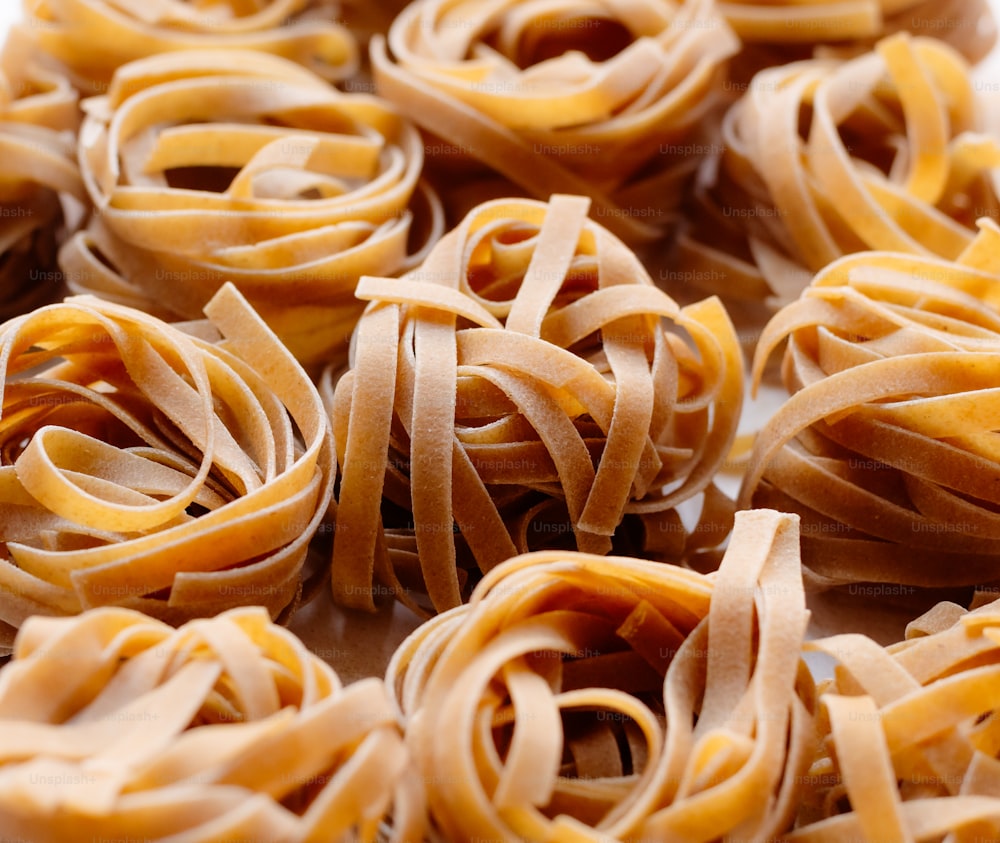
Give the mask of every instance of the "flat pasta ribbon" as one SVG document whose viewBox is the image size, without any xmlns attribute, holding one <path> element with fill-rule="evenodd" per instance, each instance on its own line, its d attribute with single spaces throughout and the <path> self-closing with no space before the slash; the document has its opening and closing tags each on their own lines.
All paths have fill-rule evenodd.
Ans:
<svg viewBox="0 0 1000 843">
<path fill-rule="evenodd" d="M 840 634 L 806 645 L 837 660 L 833 678 L 822 684 L 818 725 L 824 743 L 809 773 L 796 830 L 782 839 L 788 843 L 833 843 L 845 840 L 954 841 L 995 840 L 1000 833 L 998 706 L 1000 695 L 1000 604 L 992 602 L 968 613 L 953 603 L 942 603 L 908 626 L 906 640 L 885 649 L 861 634 Z"/>
<path fill-rule="evenodd" d="M 23 0 L 24 19 L 13 26 L 9 38 L 24 40 L 68 76 L 79 90 L 88 95 L 106 93 L 117 67 L 155 54 L 205 50 L 235 51 L 229 61 L 238 65 L 241 51 L 250 50 L 298 62 L 328 80 L 343 80 L 358 71 L 359 51 L 354 37 L 338 20 L 339 4 L 334 0 L 222 0 L 210 3 L 181 0 L 145 0 L 139 4 L 130 0 Z"/>
<path fill-rule="evenodd" d="M 469 603 L 428 621 L 403 642 L 391 660 L 385 680 L 398 705 L 408 747 L 425 784 L 431 824 L 442 840 L 594 841 L 675 840 L 696 843 L 773 840 L 792 825 L 803 777 L 814 754 L 814 684 L 800 655 L 807 619 L 798 556 L 797 518 L 776 512 L 739 512 L 731 542 L 718 573 L 710 576 L 643 560 L 554 551 L 522 555 L 494 569 L 480 582 Z"/>
<path fill-rule="evenodd" d="M 710 149 L 706 119 L 720 100 L 725 60 L 737 50 L 738 41 L 709 0 L 689 0 L 679 3 L 656 0 L 544 0 L 485 2 L 478 0 L 420 0 L 407 6 L 394 21 L 386 38 L 373 38 L 371 53 L 377 90 L 439 141 L 429 144 L 448 160 L 478 161 L 533 197 L 544 200 L 556 192 L 589 195 L 594 219 L 629 243 L 658 239 L 673 222 L 679 197 L 695 163 Z M 484 199 L 516 192 L 502 187 Z"/>
<path fill-rule="evenodd" d="M 0 417 L 0 619 L 5 639 L 32 614 L 67 615 L 101 605 L 124 605 L 174 623 L 241 605 L 264 605 L 275 618 L 298 598 L 308 543 L 328 513 L 336 470 L 329 423 L 319 395 L 303 370 L 230 284 L 205 307 L 211 324 L 201 324 L 196 336 L 135 310 L 89 297 L 73 297 L 0 325 L 0 371 L 4 376 Z"/>
<path fill-rule="evenodd" d="M 758 434 L 737 504 L 772 507 L 802 516 L 803 562 L 818 587 L 868 582 L 937 589 L 993 583 L 1000 580 L 1000 491 L 998 484 L 997 416 L 1000 394 L 1000 226 L 984 218 L 979 236 L 957 261 L 884 252 L 862 253 L 839 259 L 822 272 L 796 302 L 781 310 L 764 329 L 754 362 L 753 379 L 758 384 L 767 359 L 787 337 L 782 375 L 791 395 Z"/>
<path fill-rule="evenodd" d="M 742 357 L 731 323 L 717 299 L 710 299 L 682 308 L 654 285 L 636 257 L 614 236 L 588 218 L 586 197 L 556 195 L 549 204 L 519 198 L 482 203 L 433 248 L 422 265 L 399 280 L 364 277 L 357 294 L 370 302 L 354 334 L 350 367 L 344 374 L 328 367 L 320 385 L 332 419 L 342 473 L 332 559 L 333 594 L 338 603 L 373 609 L 373 591 L 393 593 L 419 612 L 422 594 L 437 612 L 461 603 L 464 581 L 525 550 L 567 546 L 602 554 L 614 546 L 638 546 L 650 555 L 678 560 L 687 552 L 722 541 L 732 522 L 721 495 L 710 483 L 733 442 L 743 397 Z M 704 491 L 705 524 L 690 537 L 675 508 Z"/>
<path fill-rule="evenodd" d="M 424 154 L 419 134 L 388 104 L 372 96 L 342 94 L 314 74 L 284 59 L 253 52 L 202 51 L 159 55 L 121 67 L 107 95 L 87 100 L 79 151 L 82 174 L 96 210 L 91 224 L 65 247 L 59 257 L 75 292 L 91 293 L 166 317 L 193 319 L 224 281 L 232 281 L 307 367 L 346 357 L 347 342 L 362 306 L 353 293 L 362 274 L 394 275 L 420 259 L 409 246 L 410 238 L 434 241 L 444 226 L 434 197 L 417 190 Z"/>
<path fill-rule="evenodd" d="M 945 41 L 973 63 L 986 57 L 996 42 L 997 28 L 989 3 L 984 0 L 803 0 L 725 0 L 719 3 L 720 12 L 745 44 L 734 62 L 733 90 L 744 89 L 754 73 L 767 67 L 815 57 L 851 57 L 868 51 L 882 38 L 901 31 Z"/>
<path fill-rule="evenodd" d="M 415 778 L 382 681 L 370 678 L 344 688 L 335 672 L 288 631 L 271 623 L 262 607 L 233 609 L 212 619 L 192 621 L 177 629 L 128 609 L 97 608 L 75 618 L 31 618 L 18 635 L 13 661 L 0 673 L 0 720 L 5 734 L 0 749 L 0 824 L 9 837 L 43 843 L 70 840 L 183 840 L 187 843 L 260 840 L 300 843 L 311 841 L 376 841 L 391 815 L 393 841 L 419 840 L 425 823 L 421 785 Z"/>
<path fill-rule="evenodd" d="M 74 216 L 66 201 L 71 198 L 83 204 L 87 199 L 75 157 L 75 133 L 79 123 L 78 96 L 64 77 L 43 68 L 21 45 L 11 38 L 0 55 L 0 322 L 59 297 L 62 281 L 55 258 L 57 248 L 81 214 L 78 207 Z"/>
<path fill-rule="evenodd" d="M 850 61 L 827 59 L 800 62 L 760 72 L 725 116 L 722 129 L 724 150 L 714 171 L 707 167 L 692 207 L 693 225 L 680 241 L 681 267 L 712 280 L 704 289 L 777 308 L 795 299 L 815 273 L 840 256 L 864 250 L 888 250 L 955 260 L 972 241 L 978 217 L 1000 215 L 995 169 L 1000 165 L 1000 141 L 987 130 L 986 102 L 979 100 L 967 63 L 957 52 L 937 40 L 900 34 L 879 41 L 874 50 Z"/>
</svg>

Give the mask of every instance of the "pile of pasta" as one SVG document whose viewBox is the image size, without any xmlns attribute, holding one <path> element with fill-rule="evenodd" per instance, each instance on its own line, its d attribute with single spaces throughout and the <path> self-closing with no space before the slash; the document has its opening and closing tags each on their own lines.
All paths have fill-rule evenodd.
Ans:
<svg viewBox="0 0 1000 843">
<path fill-rule="evenodd" d="M 156 54 L 210 49 L 236 52 L 229 59 L 234 65 L 240 62 L 240 52 L 246 50 L 283 57 L 301 64 L 329 80 L 345 79 L 356 72 L 359 64 L 358 46 L 352 34 L 338 22 L 338 0 L 219 0 L 209 3 L 174 0 L 22 0 L 23 20 L 13 26 L 8 40 L 23 40 L 61 72 L 67 74 L 77 89 L 88 95 L 105 93 L 118 66 Z"/>
<path fill-rule="evenodd" d="M 710 484 L 733 442 L 743 398 L 742 354 L 723 306 L 714 298 L 681 308 L 651 281 L 639 261 L 623 243 L 589 218 L 586 197 L 556 195 L 550 203 L 511 199 L 483 203 L 435 245 L 423 263 L 401 280 L 363 277 L 356 295 L 370 302 L 354 336 L 348 372 L 325 371 L 320 387 L 331 415 L 341 474 L 332 563 L 333 595 L 341 604 L 372 609 L 375 594 L 392 594 L 422 614 L 421 594 L 439 611 L 460 604 L 467 575 L 473 579 L 505 559 L 535 548 L 571 546 L 588 553 L 609 553 L 615 541 L 639 543 L 647 553 L 676 560 L 697 546 L 711 547 L 727 534 L 732 518 L 719 515 L 720 495 Z M 675 507 L 705 491 L 702 528 L 689 537 Z"/>
<path fill-rule="evenodd" d="M 989 841 L 1000 835 L 997 687 L 1000 682 L 1000 603 L 992 602 L 968 613 L 956 604 L 942 603 L 908 626 L 906 640 L 884 649 L 863 635 L 841 634 L 807 645 L 833 657 L 838 664 L 833 678 L 821 685 L 819 731 L 824 743 L 808 775 L 798 827 L 784 839 L 791 843 L 838 843 L 845 840 L 920 840 Z"/>
<path fill-rule="evenodd" d="M 107 95 L 86 100 L 79 150 L 81 171 L 95 210 L 90 226 L 71 240 L 59 255 L 73 290 L 141 308 L 164 318 L 194 319 L 224 281 L 233 281 L 301 362 L 310 367 L 345 357 L 349 337 L 362 308 L 353 293 L 361 274 L 394 275 L 420 259 L 408 244 L 417 227 L 429 243 L 439 235 L 443 222 L 433 197 L 416 191 L 423 160 L 422 142 L 416 130 L 383 101 L 367 95 L 342 94 L 314 74 L 282 58 L 244 51 L 191 51 L 144 58 L 118 69 Z"/>
<path fill-rule="evenodd" d="M 679 3 L 648 0 L 561 2 L 509 0 L 490 4 L 475 0 L 417 0 L 401 11 L 387 34 L 372 41 L 371 58 L 378 91 L 434 138 L 429 145 L 445 159 L 445 181 L 459 173 L 468 180 L 469 162 L 478 162 L 505 180 L 498 184 L 482 178 L 466 208 L 479 201 L 513 194 L 512 186 L 542 201 L 557 192 L 590 196 L 594 219 L 631 244 L 659 238 L 673 225 L 683 186 L 700 158 L 713 148 L 707 118 L 721 99 L 726 60 L 736 52 L 739 43 L 710 0 L 685 0 Z"/>
<path fill-rule="evenodd" d="M 302 369 L 230 284 L 205 307 L 210 322 L 192 326 L 193 334 L 132 309 L 87 297 L 74 297 L 15 318 L 0 326 L 0 506 L 3 516 L 0 550 L 0 645 L 8 646 L 14 631 L 32 614 L 67 615 L 101 605 L 122 605 L 174 623 L 241 605 L 263 605 L 274 618 L 298 599 L 309 542 L 327 516 L 336 471 L 328 421 L 320 397 Z"/>
<path fill-rule="evenodd" d="M 421 625 L 398 649 L 385 677 L 399 707 L 408 747 L 425 786 L 431 822 L 445 840 L 685 840 L 773 840 L 789 828 L 796 813 L 803 777 L 814 755 L 814 684 L 800 655 L 807 619 L 798 560 L 796 517 L 762 510 L 739 513 L 731 543 L 716 577 L 641 560 L 574 553 L 530 554 L 504 564 L 483 578 L 469 603 Z"/>
<path fill-rule="evenodd" d="M 55 257 L 58 246 L 73 222 L 66 198 L 71 197 L 81 203 L 87 200 L 75 158 L 75 132 L 79 122 L 77 96 L 66 79 L 41 68 L 17 43 L 7 45 L 0 57 L 0 321 L 54 299 L 61 291 L 61 279 Z"/>
<path fill-rule="evenodd" d="M 424 816 L 420 784 L 409 769 L 408 756 L 382 681 L 371 678 L 343 688 L 335 672 L 259 608 L 238 609 L 176 629 L 133 611 L 105 607 L 75 618 L 32 618 L 19 635 L 14 660 L 0 672 L 0 721 L 5 733 L 0 749 L 0 824 L 8 838 L 44 843 L 72 840 L 181 840 L 191 843 L 230 841 L 375 841 L 390 812 L 393 820 L 392 840 L 419 840 Z"/>
<path fill-rule="evenodd" d="M 761 338 L 752 376 L 757 384 L 768 356 L 787 338 L 782 376 L 791 395 L 758 434 L 737 505 L 773 507 L 802 516 L 803 561 L 817 587 L 871 582 L 934 589 L 976 586 L 1000 581 L 1000 531 L 996 408 L 1000 366 L 1000 225 L 983 219 L 980 234 L 957 262 L 893 253 L 864 253 L 842 258 L 820 273 L 800 299 L 775 315 Z"/>
<path fill-rule="evenodd" d="M 953 49 L 937 40 L 900 34 L 881 40 L 873 51 L 848 61 L 832 59 L 805 61 L 763 71 L 755 77 L 746 94 L 726 113 L 722 129 L 724 152 L 706 173 L 693 207 L 693 226 L 678 244 L 681 264 L 709 282 L 702 286 L 734 298 L 780 306 L 794 300 L 814 274 L 842 255 L 863 250 L 891 250 L 956 259 L 974 239 L 976 218 L 1000 215 L 995 169 L 1000 163 L 1000 144 L 995 133 L 986 132 L 987 111 L 974 86 L 968 64 Z"/>
<path fill-rule="evenodd" d="M 813 0 L 807 3 L 794 0 L 722 0 L 720 9 L 745 46 L 734 63 L 733 76 L 740 89 L 754 73 L 766 67 L 814 57 L 849 56 L 867 52 L 880 38 L 903 31 L 944 41 L 959 51 L 972 63 L 985 58 L 996 42 L 997 28 L 987 0 Z"/>
</svg>

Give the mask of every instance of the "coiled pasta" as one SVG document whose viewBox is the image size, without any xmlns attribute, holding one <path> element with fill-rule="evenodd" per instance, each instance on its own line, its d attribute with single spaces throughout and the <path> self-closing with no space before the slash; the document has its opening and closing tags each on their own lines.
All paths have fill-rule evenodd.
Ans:
<svg viewBox="0 0 1000 843">
<path fill-rule="evenodd" d="M 742 356 L 731 324 L 717 299 L 682 308 L 654 285 L 636 257 L 614 236 L 587 218 L 587 198 L 557 195 L 548 204 L 530 200 L 498 200 L 482 204 L 431 250 L 424 263 L 400 280 L 363 278 L 357 294 L 370 303 L 355 333 L 349 370 L 342 376 L 328 368 L 321 385 L 332 419 L 342 473 L 332 568 L 334 596 L 341 603 L 372 608 L 373 581 L 416 608 L 420 593 L 439 611 L 461 603 L 464 576 L 530 549 L 571 546 L 600 554 L 629 539 L 653 554 L 679 559 L 685 551 L 723 539 L 731 520 L 713 513 L 708 527 L 691 540 L 675 511 L 678 504 L 705 491 L 711 513 L 720 497 L 709 484 L 732 444 L 742 400 Z"/>
<path fill-rule="evenodd" d="M 328 421 L 318 394 L 305 374 L 233 287 L 225 286 L 205 308 L 212 324 L 199 326 L 196 336 L 137 311 L 89 297 L 70 298 L 0 325 L 0 372 L 4 376 L 0 417 L 0 619 L 5 640 L 31 614 L 66 615 L 101 605 L 125 605 L 174 623 L 241 605 L 263 605 L 275 618 L 298 598 L 308 543 L 328 512 L 336 470 Z"/>
</svg>

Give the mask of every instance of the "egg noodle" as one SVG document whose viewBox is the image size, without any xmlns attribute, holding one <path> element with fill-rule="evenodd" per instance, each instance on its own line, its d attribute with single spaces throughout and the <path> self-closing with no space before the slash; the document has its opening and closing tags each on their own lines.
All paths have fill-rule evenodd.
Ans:
<svg viewBox="0 0 1000 843">
<path fill-rule="evenodd" d="M 309 542 L 328 512 L 336 469 L 328 421 L 318 394 L 300 367 L 231 285 L 226 285 L 205 308 L 211 324 L 198 327 L 205 340 L 135 310 L 87 297 L 75 297 L 11 320 L 0 327 L 0 371 L 4 376 L 0 414 L 0 506 L 4 514 L 3 542 L 0 546 L 0 619 L 5 640 L 30 614 L 73 614 L 90 607 L 112 604 L 127 606 L 174 623 L 239 605 L 262 605 L 275 617 L 296 600 Z"/>
<path fill-rule="evenodd" d="M 0 321 L 55 299 L 61 290 L 61 280 L 54 256 L 61 238 L 70 224 L 64 212 L 65 197 L 72 197 L 82 203 L 87 200 L 75 158 L 75 131 L 79 123 L 77 96 L 66 79 L 41 67 L 23 50 L 23 43 L 9 43 L 0 55 Z"/>
<path fill-rule="evenodd" d="M 230 841 L 375 841 L 385 816 L 393 812 L 394 840 L 419 840 L 423 821 L 423 799 L 382 682 L 372 677 L 343 688 L 334 670 L 285 630 L 272 624 L 263 608 L 234 609 L 211 619 L 193 621 L 176 629 L 131 610 L 104 607 L 75 618 L 33 618 L 21 629 L 13 662 L 0 671 L 0 717 L 5 733 L 0 750 L 0 824 L 8 838 L 53 843 L 68 840 L 183 840 L 187 843 Z"/>
<path fill-rule="evenodd" d="M 978 237 L 956 262 L 880 251 L 843 257 L 821 272 L 800 299 L 775 315 L 760 338 L 753 374 L 757 382 L 767 359 L 787 337 L 783 376 L 791 396 L 764 426 L 756 439 L 738 505 L 759 505 L 797 513 L 802 517 L 803 561 L 818 586 L 871 582 L 891 586 L 946 588 L 1000 581 L 1000 528 L 994 410 L 1000 361 L 1000 226 L 984 218 Z"/>
<path fill-rule="evenodd" d="M 107 96 L 88 99 L 80 140 L 81 170 L 96 212 L 90 225 L 67 245 L 59 257 L 75 292 L 88 292 L 167 317 L 193 319 L 223 281 L 233 281 L 304 365 L 317 365 L 345 356 L 349 336 L 362 307 L 353 294 L 361 274 L 393 275 L 420 259 L 407 249 L 416 211 L 428 242 L 439 236 L 443 222 L 434 196 L 415 193 L 424 156 L 420 136 L 386 103 L 367 95 L 342 94 L 311 72 L 281 58 L 248 52 L 207 51 L 160 55 L 132 63 L 119 70 Z"/>
<path fill-rule="evenodd" d="M 884 649 L 862 635 L 841 634 L 806 645 L 837 659 L 834 677 L 821 685 L 819 728 L 823 747 L 809 773 L 798 828 L 784 839 L 791 843 L 839 843 L 844 840 L 959 841 L 993 840 L 1000 834 L 1000 799 L 996 798 L 998 781 L 996 688 L 1000 682 L 1000 606 L 995 601 L 968 613 L 956 604 L 942 603 L 908 626 L 906 640 Z"/>
<path fill-rule="evenodd" d="M 984 0 L 809 0 L 726 0 L 719 3 L 719 10 L 744 43 L 733 72 L 736 80 L 749 81 L 753 73 L 766 67 L 814 57 L 849 57 L 869 51 L 879 39 L 902 31 L 943 41 L 959 51 L 971 62 L 977 62 L 986 57 L 996 42 L 997 28 L 989 3 Z"/>
<path fill-rule="evenodd" d="M 972 243 L 976 218 L 1000 214 L 994 170 L 1000 163 L 1000 143 L 986 131 L 987 109 L 974 86 L 967 63 L 948 46 L 936 40 L 899 34 L 879 41 L 874 51 L 848 61 L 832 59 L 805 61 L 761 71 L 743 96 L 726 114 L 722 128 L 724 149 L 714 174 L 708 169 L 695 205 L 693 229 L 680 242 L 681 265 L 711 281 L 704 288 L 733 297 L 780 306 L 795 299 L 814 274 L 842 255 L 865 250 L 889 250 L 955 259 Z"/>
<path fill-rule="evenodd" d="M 556 192 L 590 196 L 594 219 L 631 244 L 657 238 L 672 224 L 681 189 L 697 161 L 712 148 L 702 123 L 720 99 L 723 65 L 739 43 L 710 0 L 677 3 L 658 0 L 506 0 L 496 3 L 457 0 L 418 0 L 400 11 L 386 37 L 372 40 L 371 56 L 377 89 L 409 118 L 445 143 L 435 140 L 443 155 L 481 162 L 531 196 L 544 200 Z"/>
<path fill-rule="evenodd" d="M 342 474 L 332 562 L 333 597 L 342 604 L 372 608 L 374 592 L 387 591 L 422 612 L 416 596 L 426 594 L 437 611 L 460 604 L 466 571 L 483 571 L 530 548 L 574 546 L 585 552 L 606 553 L 629 531 L 650 554 L 679 560 L 684 552 L 721 541 L 731 526 L 731 513 L 718 514 L 722 496 L 710 485 L 733 440 L 743 398 L 742 356 L 731 324 L 718 300 L 710 299 L 682 308 L 655 286 L 636 257 L 622 242 L 588 218 L 585 197 L 555 196 L 550 203 L 516 199 L 484 202 L 432 249 L 423 263 L 401 280 L 363 277 L 356 294 L 370 302 L 354 336 L 349 370 L 342 375 L 328 368 L 320 385 L 331 414 Z M 706 491 L 705 524 L 691 537 L 676 513 L 677 505 Z"/>
<path fill-rule="evenodd" d="M 480 582 L 469 603 L 426 622 L 399 647 L 385 678 L 400 708 L 407 743 L 425 785 L 432 823 L 443 839 L 553 841 L 683 840 L 687 842 L 771 840 L 791 826 L 803 775 L 813 757 L 813 682 L 800 655 L 807 619 L 798 558 L 797 518 L 770 511 L 739 512 L 732 540 L 717 575 L 709 576 L 642 560 L 557 551 L 528 554 L 494 569 Z"/>
<path fill-rule="evenodd" d="M 357 43 L 349 31 L 337 21 L 338 4 L 332 0 L 220 0 L 210 3 L 162 0 L 23 0 L 23 20 L 14 24 L 8 40 L 24 40 L 72 79 L 73 84 L 85 94 L 105 93 L 118 66 L 156 54 L 212 49 L 237 51 L 229 60 L 234 64 L 241 62 L 239 51 L 251 50 L 292 60 L 330 80 L 343 79 L 356 72 L 359 62 Z"/>
</svg>

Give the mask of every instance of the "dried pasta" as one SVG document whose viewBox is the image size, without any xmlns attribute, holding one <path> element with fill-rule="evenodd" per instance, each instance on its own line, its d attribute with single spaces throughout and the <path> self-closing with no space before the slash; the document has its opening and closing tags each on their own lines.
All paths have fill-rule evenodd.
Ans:
<svg viewBox="0 0 1000 843">
<path fill-rule="evenodd" d="M 984 218 L 978 237 L 956 262 L 885 252 L 857 254 L 840 259 L 818 275 L 799 300 L 780 311 L 764 330 L 752 373 L 756 384 L 767 359 L 786 337 L 783 377 L 791 396 L 757 435 L 738 505 L 758 505 L 797 513 L 802 517 L 803 561 L 817 587 L 876 582 L 885 594 L 913 592 L 913 588 L 959 588 L 1000 581 L 1000 531 L 995 409 L 1000 358 L 1000 226 Z"/>
<path fill-rule="evenodd" d="M 833 843 L 845 840 L 974 841 L 996 840 L 1000 832 L 999 764 L 997 737 L 997 691 L 1000 675 L 1000 606 L 995 601 L 968 614 L 955 604 L 941 604 L 909 625 L 906 640 L 885 650 L 861 634 L 841 634 L 806 645 L 836 658 L 835 676 L 822 687 L 818 724 L 824 743 L 806 779 L 808 784 L 797 828 L 784 839 L 789 843 Z"/>
<path fill-rule="evenodd" d="M 183 840 L 187 843 L 218 843 L 222 841 L 376 841 L 383 821 L 392 813 L 393 840 L 418 840 L 425 821 L 420 783 L 410 774 L 408 756 L 382 681 L 370 678 L 343 688 L 336 673 L 285 629 L 272 624 L 262 607 L 234 609 L 211 619 L 193 621 L 178 629 L 121 607 L 95 609 L 75 618 L 31 618 L 19 632 L 14 659 L 0 674 L 0 719 L 5 733 L 0 749 L 0 825 L 8 839 L 52 843 L 68 840 Z"/>
<path fill-rule="evenodd" d="M 814 684 L 800 655 L 807 621 L 794 516 L 757 510 L 738 514 L 731 542 L 717 575 L 708 576 L 643 560 L 565 552 L 532 553 L 509 561 L 486 574 L 469 603 L 424 623 L 398 648 L 385 678 L 399 708 L 407 743 L 425 785 L 432 826 L 447 840 L 583 841 L 668 840 L 762 843 L 791 828 L 803 776 L 814 754 Z"/>
<path fill-rule="evenodd" d="M 994 170 L 1000 163 L 1000 142 L 986 130 L 986 112 L 960 55 L 940 41 L 899 34 L 879 41 L 874 51 L 847 62 L 833 59 L 806 61 L 763 71 L 755 77 L 746 95 L 727 112 L 722 129 L 724 150 L 714 173 L 707 168 L 693 210 L 695 222 L 680 244 L 682 267 L 710 280 L 705 289 L 778 307 L 795 299 L 814 274 L 839 256 L 867 249 L 900 251 L 955 260 L 974 239 L 976 218 L 1000 214 Z"/>
<path fill-rule="evenodd" d="M 372 609 L 375 594 L 391 594 L 422 612 L 421 594 L 439 611 L 460 604 L 466 580 L 527 549 L 572 546 L 585 552 L 608 553 L 615 542 L 638 542 L 649 555 L 678 559 L 687 551 L 722 541 L 732 523 L 721 496 L 710 484 L 734 438 L 742 400 L 742 357 L 730 321 L 715 298 L 682 308 L 652 283 L 639 261 L 622 242 L 587 217 L 588 199 L 561 195 L 546 203 L 518 198 L 483 203 L 433 248 L 422 265 L 399 280 L 364 277 L 357 296 L 370 302 L 354 334 L 350 367 L 343 375 L 328 367 L 320 384 L 332 420 L 342 478 L 332 560 L 333 595 L 339 603 Z M 689 537 L 675 507 L 705 491 L 705 522 Z"/>
<path fill-rule="evenodd" d="M 81 171 L 96 210 L 92 223 L 66 246 L 59 257 L 76 293 L 91 293 L 169 318 L 193 319 L 223 281 L 233 281 L 301 362 L 310 367 L 345 357 L 349 336 L 362 308 L 353 293 L 361 274 L 394 275 L 419 259 L 421 247 L 410 248 L 411 235 L 433 241 L 443 225 L 435 199 L 416 190 L 424 156 L 419 134 L 386 103 L 371 96 L 339 93 L 311 72 L 281 58 L 247 52 L 206 51 L 156 56 L 126 65 L 117 72 L 107 96 L 87 100 L 80 144 Z"/>
<path fill-rule="evenodd" d="M 75 131 L 79 122 L 77 96 L 66 79 L 42 68 L 16 43 L 8 43 L 0 56 L 0 321 L 57 298 L 62 282 L 55 257 L 58 245 L 74 222 L 67 198 L 83 202 L 87 199 L 75 159 Z"/>
<path fill-rule="evenodd" d="M 106 93 L 117 68 L 132 61 L 158 54 L 210 49 L 235 51 L 229 61 L 235 65 L 241 61 L 241 51 L 251 50 L 281 57 L 301 64 L 329 80 L 345 79 L 356 71 L 359 63 L 358 45 L 351 33 L 338 21 L 339 5 L 335 0 L 218 0 L 211 3 L 162 0 L 22 0 L 24 20 L 12 26 L 11 39 L 23 39 L 69 77 L 77 88 L 88 95 Z"/>
<path fill-rule="evenodd" d="M 847 56 L 868 52 L 880 38 L 900 32 L 940 39 L 958 50 L 972 63 L 984 58 L 996 43 L 997 29 L 988 1 L 984 0 L 813 0 L 805 3 L 794 0 L 727 0 L 719 4 L 720 11 L 745 44 L 734 64 L 734 82 L 738 89 L 752 78 L 753 73 L 766 67 L 814 57 Z"/>
<path fill-rule="evenodd" d="M 711 148 L 710 114 L 721 99 L 724 64 L 739 43 L 710 0 L 689 0 L 679 3 L 656 0 L 555 0 L 502 0 L 417 0 L 398 14 L 386 38 L 374 38 L 371 51 L 374 76 L 380 94 L 393 101 L 406 115 L 437 139 L 429 145 L 452 165 L 478 161 L 536 199 L 544 199 L 557 192 L 589 195 L 594 219 L 631 244 L 658 239 L 673 222 L 679 198 L 696 162 Z M 512 195 L 511 189 L 498 194 L 486 183 L 478 198 Z"/>
<path fill-rule="evenodd" d="M 0 370 L 4 376 L 0 417 L 0 644 L 32 614 L 67 615 L 102 605 L 122 605 L 174 623 L 241 605 L 263 605 L 275 618 L 298 598 L 308 544 L 328 513 L 336 470 L 328 420 L 318 394 L 301 368 L 230 284 L 205 307 L 210 321 L 192 334 L 135 310 L 89 297 L 74 297 L 15 318 L 0 326 Z"/>
</svg>

